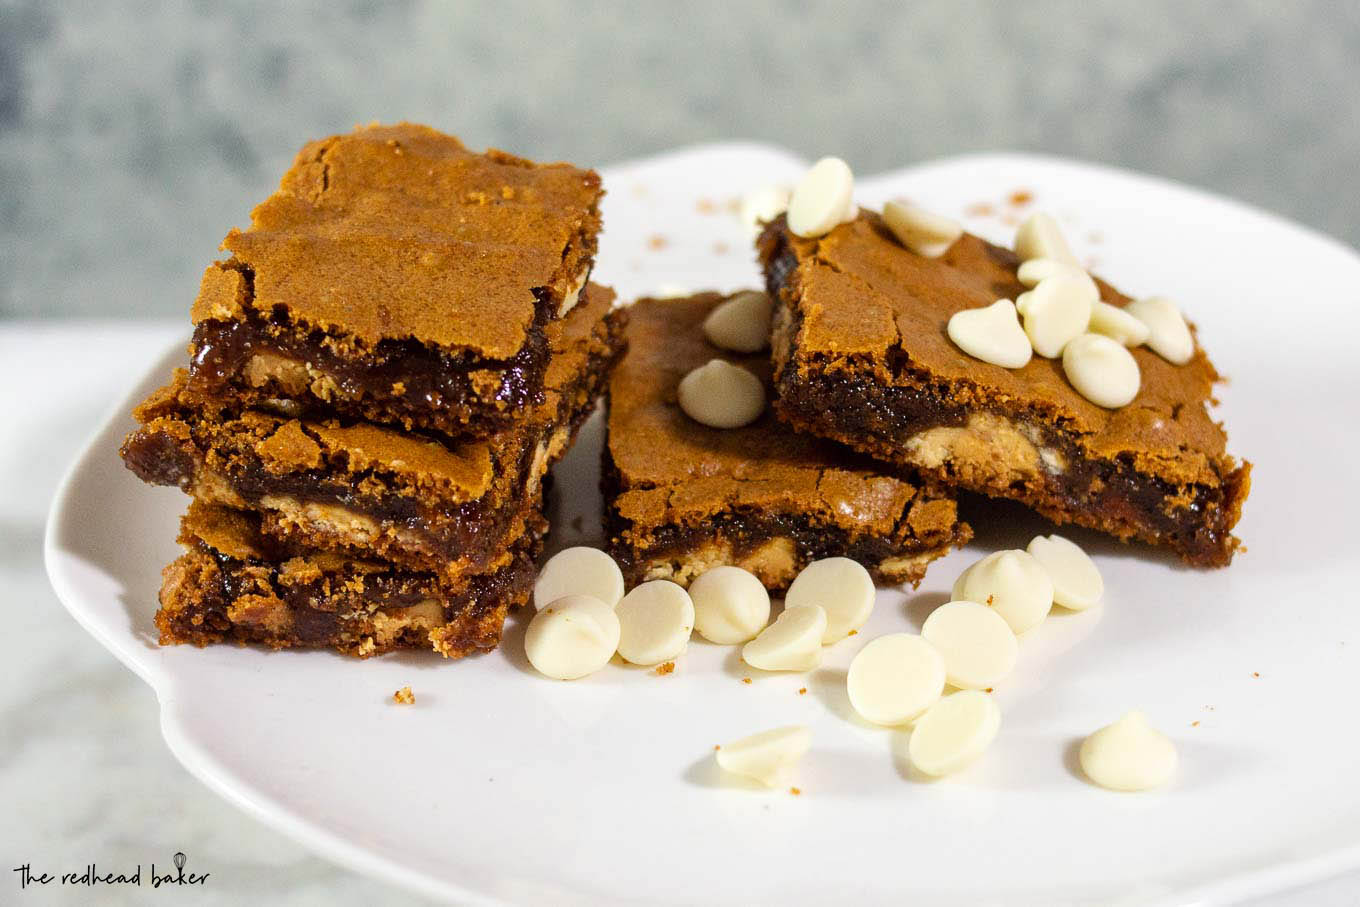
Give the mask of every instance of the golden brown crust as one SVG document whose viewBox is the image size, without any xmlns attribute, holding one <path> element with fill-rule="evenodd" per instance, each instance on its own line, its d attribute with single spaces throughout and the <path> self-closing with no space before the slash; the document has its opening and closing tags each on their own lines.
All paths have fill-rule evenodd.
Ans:
<svg viewBox="0 0 1360 907">
<path fill-rule="evenodd" d="M 250 228 L 230 232 L 222 245 L 234 258 L 208 269 L 192 313 L 194 321 L 241 319 L 250 310 L 343 337 L 368 348 L 385 339 L 411 340 L 445 351 L 468 351 L 489 359 L 508 359 L 523 347 L 535 318 L 536 295 L 558 296 L 589 267 L 599 226 L 598 202 L 602 194 L 598 174 L 563 164 L 537 164 L 496 151 L 472 153 L 457 139 L 421 125 L 369 126 L 307 145 L 283 178 L 278 191 L 254 210 Z"/>
</svg>

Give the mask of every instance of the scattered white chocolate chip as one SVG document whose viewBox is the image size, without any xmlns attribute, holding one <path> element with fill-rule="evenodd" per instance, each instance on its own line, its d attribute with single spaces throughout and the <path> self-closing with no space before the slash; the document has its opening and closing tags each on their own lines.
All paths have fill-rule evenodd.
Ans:
<svg viewBox="0 0 1360 907">
<path fill-rule="evenodd" d="M 1029 363 L 1032 353 L 1031 342 L 1020 325 L 1015 306 L 1010 300 L 1000 299 L 988 306 L 956 312 L 948 321 L 947 332 L 950 339 L 966 353 L 975 358 L 1006 368 L 1019 368 Z"/>
<path fill-rule="evenodd" d="M 795 235 L 810 238 L 824 235 L 841 223 L 853 201 L 853 175 L 848 165 L 841 158 L 827 157 L 821 159 L 809 169 L 796 186 L 790 199 L 788 210 L 788 227 Z"/>
<path fill-rule="evenodd" d="M 971 601 L 956 599 L 937 608 L 926 618 L 920 635 L 937 649 L 944 661 L 947 682 L 961 689 L 981 689 L 993 687 L 1011 673 L 1018 658 L 1018 643 L 1014 633 L 1002 616 L 990 607 Z"/>
<path fill-rule="evenodd" d="M 1103 595 L 1103 580 L 1099 571 L 1089 556 L 1076 544 L 1056 533 L 1046 537 L 1037 535 L 1029 544 L 1027 550 L 1046 571 L 1053 583 L 1055 603 L 1070 610 L 1084 610 L 1098 603 Z"/>
<path fill-rule="evenodd" d="M 944 254 L 963 233 L 962 225 L 950 218 L 928 211 L 903 200 L 895 200 L 885 203 L 882 218 L 903 246 L 922 257 L 935 258 Z"/>
<path fill-rule="evenodd" d="M 866 623 L 874 607 L 876 591 L 872 577 L 862 565 L 851 559 L 843 557 L 833 557 L 813 561 L 800 572 L 789 587 L 785 597 L 785 608 L 816 604 L 826 613 L 827 625 L 821 644 L 831 644 L 843 638 Z"/>
<path fill-rule="evenodd" d="M 1190 361 L 1194 352 L 1194 340 L 1182 314 L 1177 306 L 1170 300 L 1164 297 L 1151 297 L 1130 302 L 1123 310 L 1141 321 L 1149 328 L 1149 335 L 1145 343 L 1156 353 L 1174 365 L 1183 365 Z"/>
<path fill-rule="evenodd" d="M 691 419 L 711 427 L 727 429 L 747 425 L 759 418 L 765 407 L 765 389 L 760 379 L 747 370 L 720 359 L 712 359 L 706 365 L 693 369 L 679 383 L 677 395 L 680 407 Z"/>
<path fill-rule="evenodd" d="M 911 721 L 932 705 L 942 694 L 946 678 L 945 664 L 939 652 L 922 637 L 905 633 L 895 633 L 879 637 L 867 644 L 852 660 L 847 676 L 847 690 L 852 706 L 867 721 L 886 726 L 898 725 Z"/>
<path fill-rule="evenodd" d="M 570 594 L 551 601 L 532 618 L 526 632 L 525 651 L 530 663 L 541 673 L 557 680 L 574 680 L 597 671 L 609 662 L 618 647 L 620 639 L 620 623 L 613 607 L 590 595 Z"/>
<path fill-rule="evenodd" d="M 1089 332 L 1107 336 L 1127 347 L 1134 347 L 1145 343 L 1151 334 L 1148 326 L 1122 308 L 1097 300 L 1092 306 L 1090 322 L 1088 328 Z"/>
<path fill-rule="evenodd" d="M 1108 789 L 1122 791 L 1140 791 L 1164 785 L 1176 771 L 1177 755 L 1174 745 L 1166 736 L 1150 726 L 1142 712 L 1131 711 L 1116 722 L 1098 730 L 1087 738 L 1080 747 L 1079 759 L 1083 772 L 1095 783 Z"/>
<path fill-rule="evenodd" d="M 1022 262 L 1032 259 L 1050 259 L 1076 267 L 1080 265 L 1067 243 L 1055 219 L 1044 213 L 1035 213 L 1020 225 L 1017 231 L 1015 242 L 1015 252 Z"/>
<path fill-rule="evenodd" d="M 1063 370 L 1070 384 L 1084 397 L 1099 406 L 1112 409 L 1127 405 L 1137 396 L 1141 383 L 1141 375 L 1137 362 L 1125 347 L 1115 340 L 1100 334 L 1085 333 L 1069 342 L 1062 353 Z"/>
<path fill-rule="evenodd" d="M 1090 321 L 1092 304 L 1096 298 L 1093 285 L 1088 278 L 1084 280 L 1070 275 L 1059 274 L 1042 280 L 1035 288 L 1021 295 L 1015 302 L 1016 310 L 1023 317 L 1024 330 L 1036 353 L 1047 358 L 1059 357 L 1068 342 L 1086 332 Z"/>
<path fill-rule="evenodd" d="M 690 584 L 689 591 L 695 610 L 695 628 L 705 639 L 718 644 L 730 645 L 743 643 L 755 637 L 769 622 L 770 602 L 768 593 L 757 577 L 745 570 L 732 566 L 719 566 L 705 572 Z"/>
<path fill-rule="evenodd" d="M 719 746 L 714 753 L 719 766 L 726 771 L 756 780 L 770 787 L 779 786 L 784 774 L 809 751 L 811 740 L 810 731 L 804 726 L 788 726 L 762 732 Z"/>
<path fill-rule="evenodd" d="M 972 601 L 992 608 L 1004 619 L 1017 636 L 1037 625 L 1049 614 L 1053 600 L 1053 584 L 1044 568 L 1025 550 L 1004 550 L 989 554 L 963 572 L 952 587 L 952 599 Z"/>
<path fill-rule="evenodd" d="M 613 559 L 604 551 L 588 547 L 572 547 L 560 551 L 547 561 L 540 572 L 534 588 L 534 602 L 536 610 L 542 610 L 548 603 L 570 594 L 589 594 L 613 608 L 624 595 L 624 582 L 621 571 Z"/>
<path fill-rule="evenodd" d="M 962 690 L 941 698 L 915 722 L 908 745 L 908 756 L 913 766 L 925 774 L 938 777 L 958 771 L 976 759 L 994 740 L 1000 725 L 1000 711 L 990 695 L 976 690 Z"/>
<path fill-rule="evenodd" d="M 742 659 L 752 667 L 769 671 L 806 671 L 817 667 L 821 661 L 823 636 L 827 627 L 827 615 L 818 605 L 799 605 L 785 608 L 775 621 L 764 629 L 742 648 Z"/>
<path fill-rule="evenodd" d="M 759 230 L 763 224 L 772 220 L 787 209 L 791 193 L 787 186 L 766 186 L 755 189 L 743 196 L 740 202 L 738 217 L 752 231 Z"/>
<path fill-rule="evenodd" d="M 618 652 L 624 659 L 634 664 L 649 666 L 669 661 L 684 653 L 694 625 L 695 609 L 689 594 L 677 584 L 666 580 L 655 580 L 638 585 L 620 600 L 616 610 L 621 629 Z"/>
<path fill-rule="evenodd" d="M 720 348 L 742 353 L 755 353 L 765 348 L 769 343 L 773 304 L 769 296 L 762 291 L 747 291 L 737 294 L 713 308 L 703 322 L 703 329 L 706 337 L 712 344 Z"/>
<path fill-rule="evenodd" d="M 1025 261 L 1019 266 L 1017 274 L 1019 282 L 1028 287 L 1033 288 L 1047 278 L 1058 276 L 1068 277 L 1089 284 L 1092 297 L 1097 298 L 1100 292 L 1094 281 L 1084 269 L 1071 264 L 1051 259 L 1038 258 Z"/>
</svg>

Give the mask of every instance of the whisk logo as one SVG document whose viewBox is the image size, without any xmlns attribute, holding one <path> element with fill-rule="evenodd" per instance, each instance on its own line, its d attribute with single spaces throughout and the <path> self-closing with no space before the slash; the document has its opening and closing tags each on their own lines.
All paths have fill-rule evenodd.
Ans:
<svg viewBox="0 0 1360 907">
<path fill-rule="evenodd" d="M 185 868 L 187 861 L 186 855 L 182 852 L 176 852 L 173 857 L 174 871 L 159 875 L 155 863 L 151 864 L 150 876 L 153 888 L 158 888 L 164 885 L 201 885 L 205 883 L 211 873 L 200 873 L 186 872 Z"/>
</svg>

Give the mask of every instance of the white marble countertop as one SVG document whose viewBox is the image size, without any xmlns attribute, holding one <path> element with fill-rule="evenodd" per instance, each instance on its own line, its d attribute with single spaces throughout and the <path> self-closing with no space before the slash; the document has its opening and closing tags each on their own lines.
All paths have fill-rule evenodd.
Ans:
<svg viewBox="0 0 1360 907">
<path fill-rule="evenodd" d="M 59 606 L 40 562 L 43 532 L 50 498 L 79 447 L 145 368 L 185 327 L 175 323 L 96 322 L 40 323 L 0 323 L 0 523 L 0 587 L 16 623 L 6 682 L 0 689 L 0 797 L 7 818 L 0 826 L 0 849 L 7 870 L 29 864 L 35 872 L 67 872 L 93 862 L 104 872 L 168 864 L 177 851 L 187 855 L 186 869 L 211 873 L 204 886 L 175 892 L 176 903 L 383 904 L 423 903 L 419 899 L 316 858 L 286 838 L 241 813 L 196 782 L 172 757 L 159 734 L 154 693 L 81 629 Z M 0 883 L 0 902 L 22 904 L 144 903 L 166 894 L 149 889 L 86 889 L 36 884 L 19 893 L 19 875 L 10 871 Z M 1360 872 L 1257 902 L 1267 904 L 1350 905 L 1360 900 Z"/>
</svg>

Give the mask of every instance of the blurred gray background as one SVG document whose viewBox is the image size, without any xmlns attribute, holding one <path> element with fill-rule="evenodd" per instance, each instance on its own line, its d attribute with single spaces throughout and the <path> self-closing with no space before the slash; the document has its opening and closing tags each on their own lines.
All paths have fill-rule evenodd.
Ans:
<svg viewBox="0 0 1360 907">
<path fill-rule="evenodd" d="M 925 2 L 587 4 L 519 1 L 482 5 L 428 2 L 281 4 L 226 0 L 186 3 L 0 1 L 0 317 L 184 314 L 222 235 L 268 193 L 303 141 L 371 120 L 414 119 L 458 133 L 473 146 L 494 145 L 527 155 L 599 165 L 688 143 L 729 138 L 765 139 L 810 156 L 839 153 L 863 174 L 966 150 L 1037 149 L 1130 167 L 1204 186 L 1282 213 L 1356 245 L 1360 239 L 1355 173 L 1360 151 L 1360 2 L 1335 2 Z"/>
</svg>

